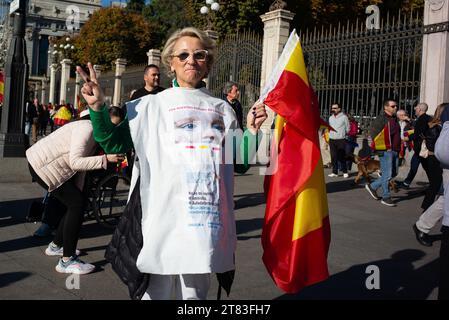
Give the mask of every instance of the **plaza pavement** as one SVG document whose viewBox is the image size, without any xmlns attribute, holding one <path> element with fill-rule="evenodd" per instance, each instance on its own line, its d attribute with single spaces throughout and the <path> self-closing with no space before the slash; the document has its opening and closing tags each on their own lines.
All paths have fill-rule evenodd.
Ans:
<svg viewBox="0 0 449 320">
<path fill-rule="evenodd" d="M 437 294 L 439 241 L 429 248 L 418 245 L 411 227 L 419 216 L 425 183 L 413 184 L 411 189 L 393 195 L 398 204 L 395 208 L 386 207 L 371 198 L 362 186 L 354 186 L 353 176 L 349 179 L 327 177 L 329 170 L 325 170 L 327 183 L 332 239 L 328 260 L 331 277 L 326 281 L 306 289 L 297 295 L 286 295 L 275 286 L 262 263 L 261 235 L 264 212 L 263 177 L 258 174 L 259 168 L 254 167 L 246 175 L 236 175 L 235 184 L 236 217 L 238 242 L 236 256 L 237 271 L 230 298 L 223 294 L 223 299 L 435 299 Z M 37 239 L 31 236 L 39 225 L 23 222 L 32 199 L 42 198 L 44 192 L 38 185 L 30 183 L 25 159 L 7 159 L 0 168 L 0 299 L 128 299 L 127 288 L 120 281 L 104 258 L 104 251 L 111 237 L 112 231 L 104 229 L 92 221 L 85 221 L 78 246 L 85 254 L 82 259 L 97 266 L 97 272 L 80 277 L 80 289 L 66 289 L 67 275 L 57 273 L 54 269 L 58 258 L 44 256 L 44 251 L 51 238 Z M 366 267 L 375 264 L 380 270 L 380 290 L 366 290 L 365 283 L 367 278 Z M 215 299 L 217 291 L 214 276 L 208 299 Z M 439 225 L 433 232 L 439 232 Z"/>
</svg>

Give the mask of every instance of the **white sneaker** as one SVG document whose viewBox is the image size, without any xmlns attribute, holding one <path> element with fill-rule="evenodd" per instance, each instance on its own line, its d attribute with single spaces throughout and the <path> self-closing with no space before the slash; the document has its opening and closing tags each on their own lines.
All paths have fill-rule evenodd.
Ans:
<svg viewBox="0 0 449 320">
<path fill-rule="evenodd" d="M 52 242 L 48 245 L 48 246 L 45 251 L 45 254 L 48 256 L 63 256 L 63 247 L 59 247 Z M 75 253 L 77 256 L 81 254 L 80 250 L 76 249 L 76 253 Z"/>
<path fill-rule="evenodd" d="M 349 176 L 349 174 L 345 173 L 344 175 L 343 173 L 343 178 L 348 178 Z"/>
<path fill-rule="evenodd" d="M 62 258 L 60 258 L 55 270 L 60 273 L 84 274 L 86 274 L 90 273 L 95 270 L 95 266 L 91 264 L 83 262 L 77 257 L 72 257 L 66 262 L 64 262 Z"/>
<path fill-rule="evenodd" d="M 329 177 L 338 177 L 338 175 L 333 173 L 332 173 L 327 176 Z"/>
</svg>

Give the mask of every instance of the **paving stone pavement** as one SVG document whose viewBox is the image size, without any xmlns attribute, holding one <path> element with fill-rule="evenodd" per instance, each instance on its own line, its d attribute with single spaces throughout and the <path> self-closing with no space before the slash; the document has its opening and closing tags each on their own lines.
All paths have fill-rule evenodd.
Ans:
<svg viewBox="0 0 449 320">
<path fill-rule="evenodd" d="M 262 262 L 261 234 L 264 214 L 263 176 L 259 176 L 259 168 L 254 167 L 246 175 L 235 175 L 235 195 L 238 244 L 236 255 L 237 272 L 230 297 L 224 295 L 223 299 L 268 299 L 437 299 L 439 242 L 428 248 L 417 243 L 411 227 L 420 215 L 420 205 L 425 184 L 413 184 L 410 190 L 403 190 L 393 195 L 398 204 L 395 208 L 386 207 L 371 198 L 362 186 L 353 185 L 353 176 L 349 179 L 327 177 L 329 170 L 325 169 L 331 222 L 332 239 L 328 261 L 331 277 L 326 281 L 308 288 L 296 295 L 286 295 L 274 285 Z M 112 231 L 104 229 L 92 221 L 88 221 L 84 224 L 78 245 L 85 253 L 82 259 L 97 266 L 98 272 L 80 277 L 79 290 L 66 288 L 67 275 L 58 274 L 54 269 L 58 258 L 44 256 L 44 251 L 51 238 L 37 239 L 31 236 L 39 225 L 23 222 L 32 199 L 42 198 L 44 192 L 38 185 L 19 179 L 15 182 L 10 176 L 10 181 L 0 180 L 0 299 L 107 299 L 128 299 L 127 289 L 104 259 L 104 251 L 111 237 Z M 368 290 L 364 284 L 370 275 L 365 272 L 368 265 L 378 266 L 380 274 L 380 290 Z M 208 299 L 215 299 L 217 290 L 216 281 L 213 280 Z M 0 176 L 9 173 L 0 168 Z M 433 232 L 439 232 L 439 225 Z"/>
</svg>

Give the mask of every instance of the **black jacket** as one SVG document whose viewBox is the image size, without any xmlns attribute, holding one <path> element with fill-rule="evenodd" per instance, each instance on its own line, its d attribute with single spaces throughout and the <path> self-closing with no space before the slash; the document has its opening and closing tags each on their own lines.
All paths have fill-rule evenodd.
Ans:
<svg viewBox="0 0 449 320">
<path fill-rule="evenodd" d="M 441 124 L 435 124 L 429 126 L 425 133 L 425 136 L 426 146 L 429 151 L 434 152 L 436 142 L 441 132 L 442 128 Z"/>
<path fill-rule="evenodd" d="M 426 114 L 423 114 L 416 120 L 414 128 L 413 143 L 414 141 L 414 152 L 418 155 L 421 150 L 421 146 L 423 139 L 423 137 L 428 128 L 428 123 L 431 121 L 432 117 Z"/>
<path fill-rule="evenodd" d="M 105 255 L 106 260 L 110 262 L 113 269 L 124 283 L 127 285 L 131 299 L 136 300 L 141 300 L 148 286 L 150 275 L 139 271 L 136 265 L 137 258 L 143 245 L 143 238 L 141 226 L 142 213 L 140 197 L 140 177 L 135 185 L 129 201 L 121 217 L 118 225 L 115 230 L 111 241 L 106 250 Z"/>
</svg>

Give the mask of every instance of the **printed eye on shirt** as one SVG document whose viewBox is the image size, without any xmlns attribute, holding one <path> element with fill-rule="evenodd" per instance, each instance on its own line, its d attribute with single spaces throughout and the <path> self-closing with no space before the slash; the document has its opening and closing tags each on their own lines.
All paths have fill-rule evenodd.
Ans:
<svg viewBox="0 0 449 320">
<path fill-rule="evenodd" d="M 214 236 L 215 230 L 219 230 L 221 225 L 219 214 L 219 185 L 221 154 L 221 149 L 226 129 L 223 118 L 224 114 L 221 108 L 208 107 L 204 108 L 192 106 L 179 106 L 168 109 L 173 118 L 175 152 L 179 155 L 180 164 L 184 169 L 184 180 L 189 218 L 187 222 L 188 226 L 194 228 L 210 228 Z"/>
</svg>

